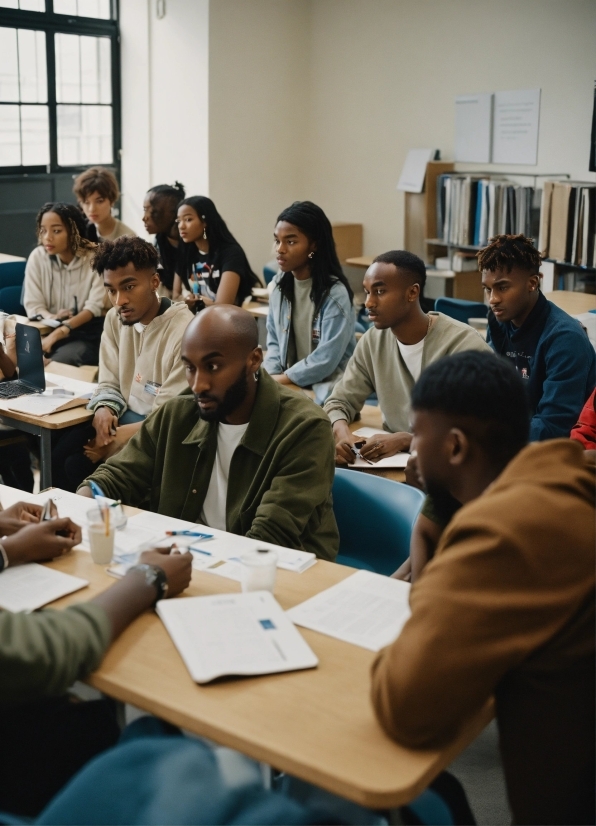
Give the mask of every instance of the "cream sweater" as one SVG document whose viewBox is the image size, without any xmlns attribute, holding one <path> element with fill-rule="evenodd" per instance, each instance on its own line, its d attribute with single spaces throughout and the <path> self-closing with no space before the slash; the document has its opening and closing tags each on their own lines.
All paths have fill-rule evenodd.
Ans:
<svg viewBox="0 0 596 826">
<path fill-rule="evenodd" d="M 333 423 L 342 419 L 351 422 L 360 411 L 369 395 L 376 392 L 383 419 L 383 428 L 390 432 L 409 432 L 410 395 L 415 382 L 402 357 L 395 337 L 390 329 L 378 330 L 372 327 L 363 335 L 347 365 L 343 376 L 335 385 L 323 408 Z M 472 327 L 440 313 L 429 313 L 435 320 L 424 340 L 422 355 L 422 369 L 446 355 L 467 350 L 484 350 L 491 352 L 490 348 Z"/>
<path fill-rule="evenodd" d="M 106 300 L 106 293 L 102 278 L 91 269 L 92 251 L 80 251 L 68 265 L 63 265 L 56 255 L 49 256 L 41 245 L 33 250 L 26 264 L 24 287 L 24 305 L 28 318 L 40 314 L 45 317 L 52 315 L 63 309 L 73 309 L 76 297 L 79 312 L 84 309 L 90 311 L 96 317 L 101 316 Z"/>
<path fill-rule="evenodd" d="M 145 416 L 188 387 L 185 377 L 184 366 L 181 360 L 181 341 L 185 330 L 193 315 L 184 304 L 171 304 L 168 299 L 161 299 L 166 310 L 154 318 L 141 333 L 134 326 L 126 326 L 121 323 L 115 308 L 111 309 L 106 316 L 101 342 L 98 387 L 88 406 L 91 411 L 102 405 L 110 407 L 120 416 L 128 408 L 134 412 Z"/>
</svg>

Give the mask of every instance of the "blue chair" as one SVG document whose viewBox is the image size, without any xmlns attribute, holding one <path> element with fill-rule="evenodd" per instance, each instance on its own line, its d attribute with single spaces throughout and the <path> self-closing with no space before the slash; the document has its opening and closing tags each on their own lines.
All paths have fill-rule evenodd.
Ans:
<svg viewBox="0 0 596 826">
<path fill-rule="evenodd" d="M 10 314 L 25 315 L 25 310 L 21 302 L 21 298 L 22 288 L 19 286 L 8 286 L 4 287 L 0 287 L 0 311 Z"/>
<path fill-rule="evenodd" d="M 21 287 L 24 281 L 26 261 L 16 261 L 10 262 L 0 263 L 0 288 L 12 286 Z"/>
<path fill-rule="evenodd" d="M 487 318 L 488 306 L 482 303 L 447 297 L 441 297 L 436 300 L 435 305 L 435 311 L 440 312 L 455 319 L 467 324 L 470 318 Z"/>
<path fill-rule="evenodd" d="M 368 570 L 385 575 L 391 575 L 409 556 L 411 531 L 424 500 L 424 494 L 416 488 L 364 472 L 355 470 L 336 468 L 333 490 L 333 505 L 340 536 L 339 554 L 336 561 L 341 564 Z"/>
<path fill-rule="evenodd" d="M 275 259 L 264 265 L 263 270 L 263 275 L 265 280 L 265 284 L 268 285 L 274 277 L 279 271 L 279 268 Z"/>
</svg>

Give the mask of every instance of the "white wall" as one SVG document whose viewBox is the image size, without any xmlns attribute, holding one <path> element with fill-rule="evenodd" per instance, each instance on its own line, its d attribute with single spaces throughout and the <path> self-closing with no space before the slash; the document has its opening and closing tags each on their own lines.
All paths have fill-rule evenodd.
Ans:
<svg viewBox="0 0 596 826">
<path fill-rule="evenodd" d="M 595 179 L 587 170 L 595 66 L 596 4 L 590 0 L 292 0 L 166 0 L 166 18 L 157 21 L 154 0 L 121 0 L 122 35 L 124 220 L 139 231 L 142 197 L 149 185 L 181 179 L 190 194 L 209 193 L 246 251 L 256 272 L 270 256 L 272 227 L 277 213 L 296 198 L 311 198 L 323 207 L 331 219 L 363 222 L 365 253 L 372 254 L 403 244 L 403 195 L 394 189 L 407 151 L 412 147 L 437 146 L 446 160 L 453 157 L 455 96 L 462 93 L 540 87 L 542 92 L 538 166 L 529 171 L 570 172 L 576 179 Z"/>
<path fill-rule="evenodd" d="M 166 17 L 157 20 L 155 0 L 121 0 L 122 104 L 123 153 L 122 158 L 123 220 L 142 235 L 142 205 L 144 194 L 150 186 L 178 180 L 184 184 L 189 195 L 209 193 L 209 0 L 166 0 Z"/>
<path fill-rule="evenodd" d="M 519 167 L 519 171 L 570 172 L 575 178 L 594 180 L 588 172 L 589 138 L 596 63 L 596 4 L 591 0 L 354 0 L 313 0 L 311 67 L 312 81 L 311 139 L 308 152 L 307 175 L 309 194 L 337 219 L 363 222 L 366 255 L 401 246 L 403 239 L 403 196 L 395 188 L 407 150 L 416 147 L 438 147 L 444 159 L 453 159 L 454 129 L 454 99 L 457 94 L 540 87 L 542 91 L 538 167 Z"/>
<path fill-rule="evenodd" d="M 305 154 L 310 96 L 308 64 L 310 37 L 310 0 L 213 0 L 210 10 L 210 57 L 209 160 L 210 194 L 230 228 L 245 250 L 253 269 L 260 274 L 264 263 L 272 257 L 272 234 L 277 214 L 294 200 L 308 197 L 308 188 L 305 181 Z"/>
</svg>

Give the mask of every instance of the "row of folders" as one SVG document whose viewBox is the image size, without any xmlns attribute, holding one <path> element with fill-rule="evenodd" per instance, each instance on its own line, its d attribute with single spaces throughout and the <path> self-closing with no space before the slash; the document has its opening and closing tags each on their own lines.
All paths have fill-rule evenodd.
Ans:
<svg viewBox="0 0 596 826">
<path fill-rule="evenodd" d="M 485 246 L 490 238 L 498 234 L 511 233 L 532 236 L 537 232 L 540 204 L 539 195 L 533 187 L 517 185 L 511 182 L 486 179 L 463 175 L 444 174 L 437 177 L 437 237 L 446 243 L 462 246 Z"/>
<path fill-rule="evenodd" d="M 540 225 L 539 248 L 543 255 L 556 260 L 587 267 L 596 267 L 596 184 L 567 182 L 545 181 L 542 196 Z"/>
</svg>

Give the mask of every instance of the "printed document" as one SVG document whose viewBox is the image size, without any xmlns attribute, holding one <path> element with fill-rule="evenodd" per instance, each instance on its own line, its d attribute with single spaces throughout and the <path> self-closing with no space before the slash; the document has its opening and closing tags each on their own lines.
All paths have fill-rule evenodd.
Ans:
<svg viewBox="0 0 596 826">
<path fill-rule="evenodd" d="M 395 640 L 410 615 L 409 602 L 410 584 L 401 581 L 362 570 L 289 610 L 286 614 L 295 624 L 374 651 L 378 651 Z"/>
<path fill-rule="evenodd" d="M 410 457 L 409 453 L 402 452 L 391 456 L 382 458 L 370 464 L 360 457 L 356 457 L 355 461 L 352 465 L 348 465 L 348 468 L 367 468 L 404 469 L 406 466 Z M 367 427 L 363 427 L 353 432 L 355 436 L 359 436 L 368 441 L 376 435 L 387 435 L 387 431 Z"/>
<path fill-rule="evenodd" d="M 206 683 L 224 675 L 253 676 L 317 667 L 318 659 L 271 594 L 263 591 L 241 594 L 228 594 L 163 601 L 158 602 L 156 609 L 190 673 L 196 683 Z"/>
<path fill-rule="evenodd" d="M 0 575 L 0 608 L 13 612 L 32 612 L 53 601 L 87 586 L 88 581 L 47 567 L 36 563 L 31 563 L 4 570 Z"/>
</svg>

